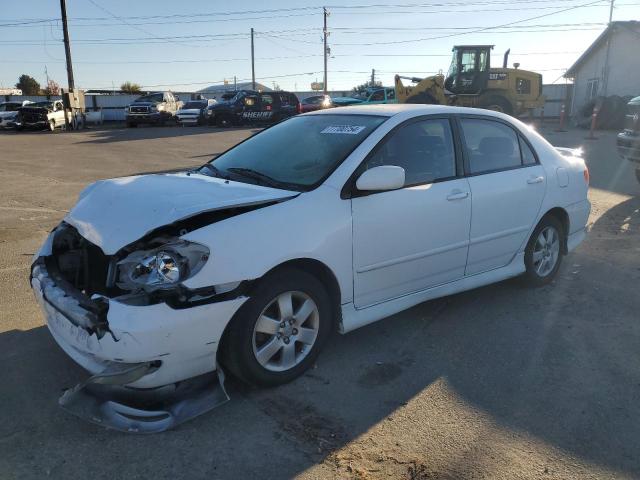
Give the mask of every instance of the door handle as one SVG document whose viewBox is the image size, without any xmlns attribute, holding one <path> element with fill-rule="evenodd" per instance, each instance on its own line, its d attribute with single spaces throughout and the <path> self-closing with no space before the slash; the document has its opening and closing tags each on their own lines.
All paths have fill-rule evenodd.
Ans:
<svg viewBox="0 0 640 480">
<path fill-rule="evenodd" d="M 530 184 L 534 184 L 541 183 L 544 181 L 544 177 L 543 176 L 540 176 L 536 177 L 532 177 L 527 180 L 527 183 Z"/>
<path fill-rule="evenodd" d="M 445 198 L 450 201 L 462 199 L 466 198 L 469 196 L 469 192 L 465 192 L 457 190 L 456 190 L 452 192 Z"/>
</svg>

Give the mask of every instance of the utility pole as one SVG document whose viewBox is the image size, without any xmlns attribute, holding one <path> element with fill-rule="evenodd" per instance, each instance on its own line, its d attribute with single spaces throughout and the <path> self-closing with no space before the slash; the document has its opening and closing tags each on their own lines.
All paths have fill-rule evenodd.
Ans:
<svg viewBox="0 0 640 480">
<path fill-rule="evenodd" d="M 256 88 L 255 77 L 255 73 L 254 52 L 254 29 L 252 26 L 251 31 L 251 58 L 252 80 L 252 89 L 255 90 Z"/>
<path fill-rule="evenodd" d="M 66 4 L 66 0 L 60 0 L 61 13 L 63 30 L 63 34 L 65 49 L 66 63 L 68 82 L 68 90 L 70 91 L 74 89 L 74 83 L 73 70 L 71 56 L 70 43 L 68 31 L 67 21 Z"/>
<path fill-rule="evenodd" d="M 326 96 L 327 92 L 327 58 L 328 54 L 327 39 L 328 34 L 327 29 L 327 21 L 328 13 L 326 7 L 323 7 L 323 14 L 324 20 L 323 33 L 324 55 L 324 71 L 323 88 L 323 92 Z"/>
<path fill-rule="evenodd" d="M 605 58 L 603 76 L 603 96 L 607 95 L 608 86 L 609 70 L 609 58 L 610 54 L 611 38 L 614 33 L 613 29 L 612 20 L 614 5 L 615 0 L 611 0 L 610 4 L 609 21 L 607 27 L 608 33 L 607 38 Z"/>
<path fill-rule="evenodd" d="M 612 21 L 613 12 L 614 6 L 614 1 L 616 0 L 611 0 L 610 6 L 609 21 L 609 25 Z"/>
<path fill-rule="evenodd" d="M 45 72 L 47 89 L 48 91 L 49 83 L 49 78 L 47 66 L 45 64 Z"/>
<path fill-rule="evenodd" d="M 372 69 L 371 78 L 371 85 L 372 87 L 375 86 L 375 69 Z"/>
<path fill-rule="evenodd" d="M 234 91 L 238 92 L 237 91 L 237 78 L 234 74 Z"/>
</svg>

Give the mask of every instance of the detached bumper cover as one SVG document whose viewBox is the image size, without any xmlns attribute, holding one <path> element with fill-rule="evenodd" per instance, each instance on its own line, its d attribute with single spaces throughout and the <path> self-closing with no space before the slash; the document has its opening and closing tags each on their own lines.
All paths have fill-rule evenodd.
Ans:
<svg viewBox="0 0 640 480">
<path fill-rule="evenodd" d="M 155 433 L 167 430 L 183 422 L 193 418 L 227 402 L 229 398 L 224 387 L 224 376 L 220 368 L 216 375 L 204 375 L 168 386 L 142 390 L 125 387 L 123 383 L 129 383 L 146 375 L 157 367 L 152 361 L 133 365 L 123 368 L 113 368 L 101 374 L 92 376 L 88 380 L 65 392 L 59 400 L 60 406 L 74 415 L 101 426 L 129 433 Z"/>
</svg>

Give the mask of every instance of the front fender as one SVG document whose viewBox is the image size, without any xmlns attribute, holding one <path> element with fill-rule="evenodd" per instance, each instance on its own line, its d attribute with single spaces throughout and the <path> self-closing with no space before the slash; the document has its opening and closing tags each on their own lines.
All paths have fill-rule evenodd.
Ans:
<svg viewBox="0 0 640 480">
<path fill-rule="evenodd" d="M 293 199 L 233 217 L 191 232 L 182 237 L 186 240 L 208 245 L 211 253 L 209 260 L 197 274 L 183 283 L 187 288 L 194 288 L 231 283 L 260 278 L 275 267 L 290 260 L 303 259 L 314 259 L 324 264 L 334 273 L 339 285 L 343 303 L 352 300 L 352 248 L 351 209 L 350 200 L 340 200 L 339 192 L 330 187 L 322 186 L 312 191 L 304 193 Z"/>
</svg>

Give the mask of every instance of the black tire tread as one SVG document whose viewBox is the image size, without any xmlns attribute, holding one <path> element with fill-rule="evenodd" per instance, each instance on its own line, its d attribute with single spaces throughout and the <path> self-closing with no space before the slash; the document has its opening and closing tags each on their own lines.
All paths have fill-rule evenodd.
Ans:
<svg viewBox="0 0 640 480">
<path fill-rule="evenodd" d="M 291 267 L 285 267 L 269 274 L 259 281 L 248 299 L 236 313 L 230 322 L 221 341 L 219 358 L 223 366 L 234 376 L 244 382 L 255 386 L 270 387 L 289 382 L 306 371 L 315 361 L 333 328 L 333 310 L 330 298 L 322 282 L 306 271 Z M 297 289 L 311 295 L 318 305 L 320 312 L 320 324 L 319 335 L 313 349 L 301 363 L 288 372 L 269 372 L 261 368 L 256 362 L 250 346 L 254 323 L 262 308 L 278 294 L 278 290 L 295 290 Z"/>
</svg>

